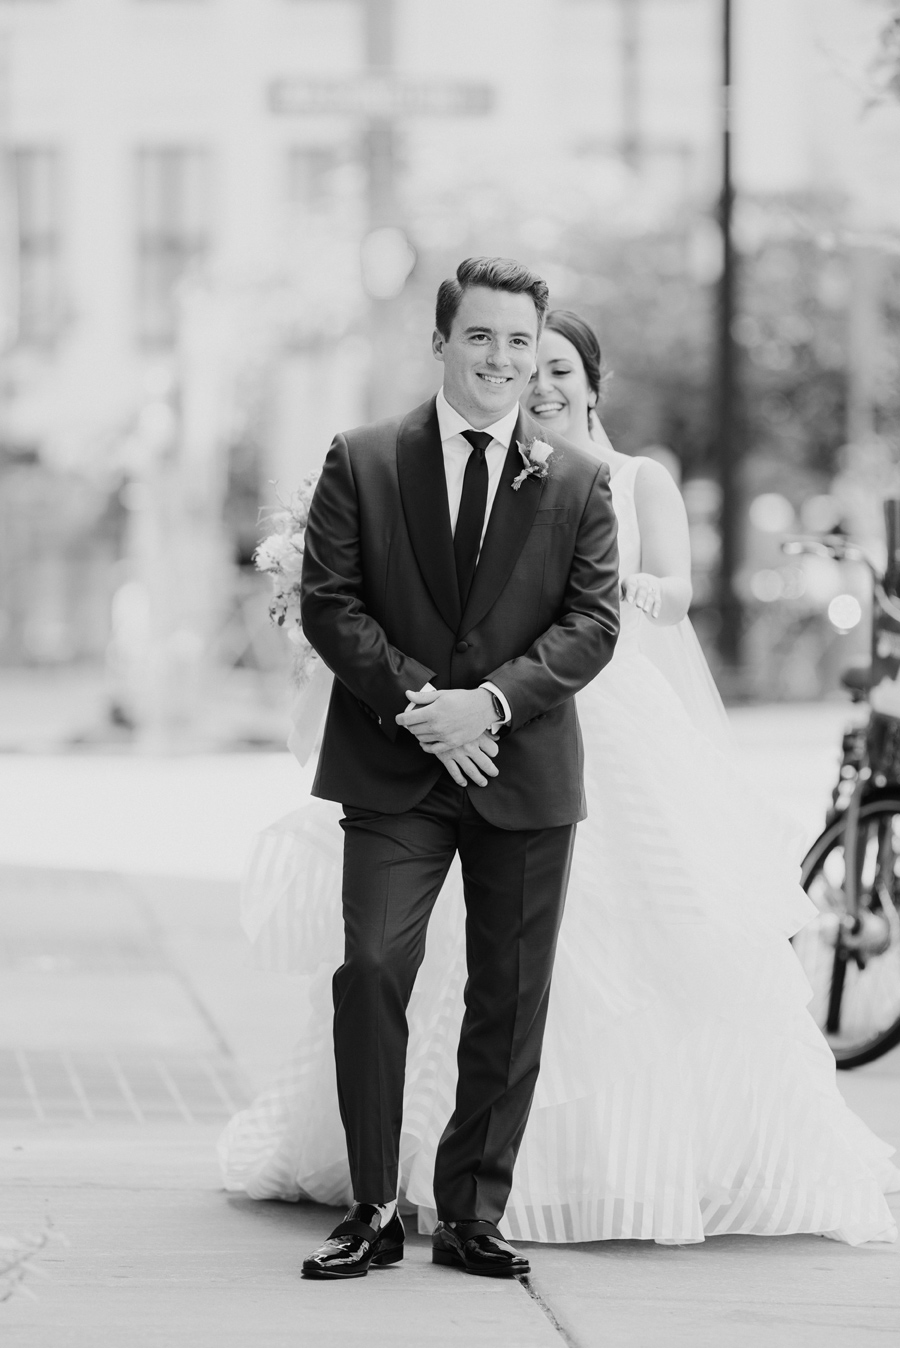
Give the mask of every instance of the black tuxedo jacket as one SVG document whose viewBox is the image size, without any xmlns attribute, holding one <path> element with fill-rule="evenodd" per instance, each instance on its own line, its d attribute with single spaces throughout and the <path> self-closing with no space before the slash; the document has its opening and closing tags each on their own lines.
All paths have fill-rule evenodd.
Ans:
<svg viewBox="0 0 900 1348">
<path fill-rule="evenodd" d="M 429 679 L 436 688 L 474 688 L 487 679 L 504 691 L 513 715 L 496 760 L 500 774 L 485 787 L 469 787 L 472 802 L 485 819 L 505 829 L 534 829 L 574 823 L 585 817 L 581 738 L 573 697 L 611 660 L 618 632 L 618 559 L 608 469 L 520 413 L 493 504 L 479 562 L 464 612 L 460 610 L 443 457 L 433 398 L 404 417 L 337 435 L 331 447 L 313 498 L 306 531 L 301 603 L 304 632 L 335 676 L 313 794 L 345 804 L 386 813 L 401 813 L 421 801 L 446 769 L 394 720 L 407 704 L 406 690 L 419 690 Z M 510 485 L 523 466 L 515 441 L 545 440 L 557 450 L 544 483 L 530 476 L 517 491 Z"/>
</svg>

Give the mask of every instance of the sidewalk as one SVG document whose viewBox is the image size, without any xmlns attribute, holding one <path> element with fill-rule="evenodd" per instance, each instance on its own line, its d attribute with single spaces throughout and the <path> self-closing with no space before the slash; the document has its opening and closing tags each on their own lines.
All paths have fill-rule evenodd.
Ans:
<svg viewBox="0 0 900 1348">
<path fill-rule="evenodd" d="M 301 793 L 298 775 L 284 756 L 183 760 L 177 772 L 164 762 L 117 759 L 121 775 L 104 759 L 35 760 L 0 758 L 0 791 L 6 825 L 0 867 L 0 1236 L 38 1231 L 47 1213 L 70 1244 L 49 1246 L 38 1261 L 51 1277 L 30 1283 L 39 1299 L 0 1303 L 0 1343 L 11 1348 L 220 1348 L 373 1345 L 608 1348 L 844 1348 L 880 1344 L 900 1325 L 900 1244 L 852 1249 L 815 1237 L 714 1239 L 701 1246 L 669 1248 L 635 1242 L 533 1248 L 531 1286 L 469 1277 L 431 1265 L 427 1241 L 413 1235 L 403 1264 L 344 1286 L 300 1280 L 299 1261 L 332 1225 L 334 1212 L 306 1205 L 254 1203 L 220 1191 L 214 1141 L 229 1112 L 269 1078 L 292 1042 L 298 990 L 292 979 L 248 970 L 236 914 L 239 859 L 255 824 L 291 809 Z M 834 741 L 820 716 L 786 717 L 779 711 L 737 717 L 748 768 L 803 798 L 812 820 L 833 768 Z M 884 1137 L 900 1147 L 900 1056 L 899 1052 L 839 1081 L 851 1106 Z M 108 818 L 86 833 L 98 791 Z"/>
<path fill-rule="evenodd" d="M 67 869 L 239 881 L 253 838 L 265 825 L 298 807 L 310 792 L 312 767 L 301 770 L 288 752 L 224 752 L 165 757 L 128 752 L 109 754 L 62 752 L 0 753 L 0 865 L 57 867 Z M 849 709 L 841 704 L 739 709 L 731 715 L 744 768 L 780 808 L 795 818 L 808 842 L 819 832 L 835 774 L 841 732 Z"/>
<path fill-rule="evenodd" d="M 247 971 L 236 919 L 236 885 L 216 882 L 130 879 L 116 875 L 8 869 L 0 872 L 0 926 L 5 976 L 0 984 L 0 1155 L 3 1161 L 0 1233 L 20 1235 L 40 1228 L 47 1214 L 70 1246 L 50 1246 L 40 1260 L 51 1280 L 31 1283 L 40 1300 L 16 1299 L 0 1306 L 0 1341 L 12 1348 L 143 1348 L 150 1345 L 345 1345 L 349 1341 L 419 1345 L 475 1341 L 528 1348 L 561 1342 L 535 1301 L 516 1283 L 468 1279 L 431 1267 L 428 1242 L 413 1235 L 404 1265 L 345 1287 L 300 1281 L 298 1264 L 334 1223 L 335 1213 L 305 1205 L 260 1204 L 221 1192 L 215 1156 L 215 1138 L 231 1111 L 270 1076 L 290 1044 L 297 991 L 291 979 Z"/>
<path fill-rule="evenodd" d="M 413 1235 L 404 1264 L 342 1287 L 300 1280 L 299 1260 L 330 1226 L 335 1213 L 305 1205 L 260 1204 L 221 1193 L 214 1153 L 215 1136 L 233 1106 L 266 1079 L 289 1044 L 296 993 L 290 979 L 248 972 L 234 918 L 234 884 L 130 879 L 111 875 L 7 869 L 0 873 L 0 925 L 5 976 L 0 987 L 0 1141 L 3 1233 L 20 1234 L 40 1228 L 46 1213 L 70 1245 L 49 1247 L 41 1261 L 51 1280 L 33 1284 L 39 1300 L 18 1299 L 0 1306 L 0 1340 L 11 1348 L 154 1348 L 158 1345 L 342 1345 L 455 1345 L 470 1341 L 510 1348 L 616 1345 L 718 1347 L 833 1348 L 879 1343 L 900 1321 L 900 1248 L 877 1246 L 853 1250 L 813 1236 L 768 1240 L 723 1237 L 697 1247 L 671 1248 L 625 1242 L 575 1247 L 534 1247 L 531 1293 L 519 1283 L 474 1279 L 431 1265 L 427 1241 Z M 900 1056 L 841 1079 L 851 1103 L 884 1135 L 900 1145 Z"/>
</svg>

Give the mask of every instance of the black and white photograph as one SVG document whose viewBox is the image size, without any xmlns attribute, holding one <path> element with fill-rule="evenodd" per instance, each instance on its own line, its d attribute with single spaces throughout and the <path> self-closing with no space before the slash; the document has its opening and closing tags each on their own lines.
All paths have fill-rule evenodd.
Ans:
<svg viewBox="0 0 900 1348">
<path fill-rule="evenodd" d="M 457 1348 L 881 1348 L 900 1324 L 900 0 L 0 0 L 0 1340 L 6 1348 Z"/>
</svg>

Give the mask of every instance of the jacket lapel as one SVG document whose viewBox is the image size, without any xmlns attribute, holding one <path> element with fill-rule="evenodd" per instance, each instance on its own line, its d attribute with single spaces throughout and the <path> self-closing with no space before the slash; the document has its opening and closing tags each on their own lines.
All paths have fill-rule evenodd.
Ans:
<svg viewBox="0 0 900 1348">
<path fill-rule="evenodd" d="M 407 415 L 399 431 L 397 445 L 397 462 L 400 493 L 409 536 L 425 583 L 437 608 L 453 632 L 459 630 L 460 608 L 442 449 L 434 398 Z"/>
<path fill-rule="evenodd" d="M 535 437 L 538 428 L 520 411 L 510 443 L 491 513 L 476 572 L 458 631 L 463 633 L 475 627 L 489 611 L 504 588 L 529 534 L 542 496 L 543 483 L 533 477 L 526 478 L 518 490 L 512 490 L 512 482 L 524 466 L 517 445 L 517 440 L 525 441 Z"/>
</svg>

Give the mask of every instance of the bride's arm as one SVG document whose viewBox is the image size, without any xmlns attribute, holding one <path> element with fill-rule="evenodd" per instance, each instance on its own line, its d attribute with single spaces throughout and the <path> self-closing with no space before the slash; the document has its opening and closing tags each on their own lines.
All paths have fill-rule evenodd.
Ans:
<svg viewBox="0 0 900 1348">
<path fill-rule="evenodd" d="M 687 514 L 678 487 L 667 470 L 660 464 L 648 459 L 640 465 L 635 478 L 635 503 L 641 539 L 641 572 L 622 578 L 623 598 L 641 608 L 650 620 L 661 626 L 675 625 L 686 616 L 692 599 L 690 546 Z"/>
</svg>

